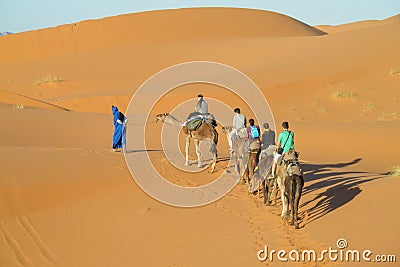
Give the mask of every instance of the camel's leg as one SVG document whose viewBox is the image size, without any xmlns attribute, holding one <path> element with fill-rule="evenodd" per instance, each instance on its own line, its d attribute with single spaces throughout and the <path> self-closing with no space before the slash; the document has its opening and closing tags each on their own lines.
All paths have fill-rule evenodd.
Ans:
<svg viewBox="0 0 400 267">
<path fill-rule="evenodd" d="M 302 177 L 300 176 L 296 178 L 296 186 L 294 204 L 294 220 L 295 228 L 298 229 L 299 229 L 298 218 L 298 211 L 299 203 L 301 196 L 302 190 L 304 185 L 304 181 Z"/>
<path fill-rule="evenodd" d="M 246 178 L 245 182 L 248 187 L 249 187 L 250 178 L 249 177 L 249 170 L 247 166 L 246 176 L 244 177 Z"/>
<path fill-rule="evenodd" d="M 263 183 L 263 187 L 264 201 L 264 205 L 268 205 L 270 204 L 269 193 L 269 181 L 266 179 L 264 179 Z"/>
<path fill-rule="evenodd" d="M 290 205 L 289 205 L 291 213 L 291 220 L 290 225 L 294 225 L 295 207 L 294 208 L 295 196 L 295 190 L 296 182 L 295 182 L 293 177 L 290 178 L 289 189 L 289 195 Z"/>
<path fill-rule="evenodd" d="M 186 137 L 185 151 L 186 157 L 185 165 L 188 166 L 189 166 L 189 153 L 190 139 L 190 135 L 189 133 Z"/>
<path fill-rule="evenodd" d="M 284 217 L 288 215 L 288 199 L 284 191 L 285 190 L 281 190 L 281 194 L 282 208 L 281 216 Z"/>
<path fill-rule="evenodd" d="M 277 178 L 275 178 L 267 180 L 269 181 L 270 191 L 270 196 L 269 196 L 271 204 L 271 206 L 273 201 L 275 206 L 276 206 L 277 201 L 276 197 L 276 193 L 275 193 L 277 189 L 276 188 Z M 274 200 L 273 198 L 274 195 Z"/>
<path fill-rule="evenodd" d="M 254 175 L 255 163 L 254 165 L 255 157 L 256 156 L 254 152 L 250 152 L 249 155 L 249 159 L 248 163 L 249 169 L 249 179 L 252 179 Z"/>
<path fill-rule="evenodd" d="M 250 152 L 249 155 L 247 164 L 246 175 L 246 182 L 248 186 L 250 184 L 250 180 L 253 178 L 254 172 L 254 154 Z"/>
<path fill-rule="evenodd" d="M 293 189 L 294 193 L 293 198 L 293 204 L 292 209 L 293 209 L 292 214 L 292 218 L 293 226 L 294 224 L 296 229 L 300 228 L 299 227 L 298 222 L 298 217 L 297 219 L 298 213 L 298 208 L 299 198 L 299 194 L 298 190 L 299 186 L 297 179 L 297 177 L 295 182 L 294 180 L 294 186 L 295 188 Z"/>
<path fill-rule="evenodd" d="M 247 165 L 243 175 L 240 180 L 239 182 L 242 182 L 243 180 L 243 184 L 244 182 L 249 180 L 248 175 L 249 177 L 249 170 Z"/>
<path fill-rule="evenodd" d="M 270 192 L 269 179 L 268 179 L 270 171 L 269 171 L 264 178 L 262 183 L 263 189 L 264 205 L 269 205 L 271 200 L 270 196 Z"/>
<path fill-rule="evenodd" d="M 287 197 L 285 193 L 285 189 L 284 178 L 286 177 L 281 178 L 279 174 L 277 178 L 278 185 L 280 189 L 281 193 L 282 209 L 281 216 L 283 217 L 287 216 L 288 205 L 288 201 Z"/>
<path fill-rule="evenodd" d="M 274 202 L 274 206 L 277 206 L 278 192 L 279 188 L 278 187 L 277 180 L 275 177 L 273 187 Z"/>
<path fill-rule="evenodd" d="M 241 180 L 242 180 L 247 183 L 248 186 L 249 184 L 249 179 L 250 171 L 250 167 L 248 163 L 250 159 L 250 158 L 247 158 L 247 162 L 245 172 L 244 170 L 244 175 Z M 244 157 L 240 157 L 241 162 L 244 163 L 245 158 Z M 250 153 L 249 156 L 250 157 Z"/>
<path fill-rule="evenodd" d="M 202 167 L 201 156 L 200 145 L 200 141 L 196 139 L 194 140 L 195 144 L 196 152 L 198 160 L 198 168 L 201 168 Z"/>
<path fill-rule="evenodd" d="M 217 157 L 217 150 L 216 145 L 213 141 L 212 145 L 213 161 L 212 161 L 210 173 L 213 173 L 215 169 Z"/>
<path fill-rule="evenodd" d="M 246 182 L 247 186 L 249 186 L 250 180 L 250 168 L 247 164 L 246 178 Z"/>
<path fill-rule="evenodd" d="M 286 219 L 288 219 L 289 214 L 288 213 L 288 208 L 289 202 L 288 204 L 289 200 L 288 197 L 284 192 L 280 192 L 282 193 L 281 200 L 282 198 L 282 211 L 281 216 L 285 218 Z"/>
<path fill-rule="evenodd" d="M 268 185 L 270 189 L 269 194 L 269 198 L 272 203 L 273 188 L 274 180 L 274 179 L 271 178 L 271 179 L 266 180 L 268 181 Z"/>
</svg>

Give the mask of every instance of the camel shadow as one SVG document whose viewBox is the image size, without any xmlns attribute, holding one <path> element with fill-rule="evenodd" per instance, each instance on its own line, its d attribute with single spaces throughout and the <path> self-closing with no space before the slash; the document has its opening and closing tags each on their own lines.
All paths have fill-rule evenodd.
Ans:
<svg viewBox="0 0 400 267">
<path fill-rule="evenodd" d="M 349 162 L 333 164 L 309 164 L 303 163 L 302 168 L 304 172 L 305 187 L 303 189 L 303 197 L 313 192 L 316 193 L 314 197 L 302 203 L 300 206 L 303 210 L 298 214 L 303 221 L 303 226 L 308 224 L 326 215 L 348 203 L 361 193 L 360 185 L 379 179 L 385 178 L 387 176 L 380 174 L 372 174 L 367 172 L 355 171 L 344 171 L 339 169 L 351 166 L 359 163 L 362 159 L 358 158 Z"/>
<path fill-rule="evenodd" d="M 217 157 L 217 163 L 220 162 L 224 162 L 232 160 L 231 159 L 231 157 Z"/>
<path fill-rule="evenodd" d="M 163 150 L 152 149 L 148 149 L 148 150 L 143 149 L 141 150 L 128 150 L 124 153 L 137 153 L 152 152 L 163 152 Z"/>
</svg>

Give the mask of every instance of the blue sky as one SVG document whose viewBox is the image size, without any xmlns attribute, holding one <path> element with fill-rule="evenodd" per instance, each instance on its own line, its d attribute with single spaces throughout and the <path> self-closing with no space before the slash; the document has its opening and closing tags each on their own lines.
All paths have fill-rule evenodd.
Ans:
<svg viewBox="0 0 400 267">
<path fill-rule="evenodd" d="M 400 13 L 400 0 L 113 0 L 0 0 L 0 31 L 20 32 L 30 30 L 50 27 L 89 19 L 93 19 L 116 15 L 143 11 L 187 7 L 219 6 L 242 7 L 269 10 L 285 14 L 311 25 L 329 24 L 334 25 L 369 19 L 383 19 Z"/>
</svg>

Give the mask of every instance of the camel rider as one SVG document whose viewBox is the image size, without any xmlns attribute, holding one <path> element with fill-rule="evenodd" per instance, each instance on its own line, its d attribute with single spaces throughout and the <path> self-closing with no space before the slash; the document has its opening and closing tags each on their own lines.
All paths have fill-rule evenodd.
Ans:
<svg viewBox="0 0 400 267">
<path fill-rule="evenodd" d="M 240 108 L 235 108 L 234 111 L 233 124 L 233 128 L 229 135 L 228 141 L 229 143 L 230 148 L 230 152 L 232 152 L 232 140 L 234 136 L 238 134 L 241 130 L 246 128 L 246 119 L 245 115 L 241 114 Z"/>
<path fill-rule="evenodd" d="M 255 125 L 254 123 L 254 119 L 250 119 L 249 122 L 250 125 L 246 128 L 247 134 L 249 139 L 250 147 L 252 143 L 256 142 L 260 143 L 260 130 L 259 126 Z M 260 144 L 257 145 L 260 146 Z"/>
<path fill-rule="evenodd" d="M 278 141 L 278 147 L 280 147 L 283 149 L 283 153 L 285 153 L 289 151 L 291 148 L 294 152 L 294 133 L 295 132 L 289 131 L 289 123 L 286 121 L 282 123 L 283 131 L 279 134 Z"/>
<path fill-rule="evenodd" d="M 194 111 L 202 114 L 207 114 L 208 112 L 208 104 L 204 99 L 202 94 L 198 94 L 198 101 L 194 109 Z"/>
<path fill-rule="evenodd" d="M 261 138 L 262 142 L 261 150 L 263 150 L 267 148 L 271 145 L 275 145 L 275 130 L 274 132 L 271 128 L 270 130 L 269 122 L 268 124 L 267 122 L 263 124 L 264 131 Z"/>
<path fill-rule="evenodd" d="M 208 113 L 208 104 L 204 99 L 202 94 L 198 94 L 197 103 L 194 109 L 194 112 L 190 113 L 186 120 L 185 124 L 194 119 L 195 120 L 204 120 L 211 124 L 214 127 L 218 126 L 217 125 L 215 118 L 212 114 Z"/>
<path fill-rule="evenodd" d="M 291 149 L 294 151 L 294 132 L 290 131 L 289 130 L 289 123 L 286 121 L 282 123 L 283 131 L 279 134 L 278 141 L 278 148 L 274 158 L 271 175 L 273 179 L 275 176 L 276 168 L 279 163 L 281 162 L 284 155 L 287 152 Z"/>
<path fill-rule="evenodd" d="M 258 154 L 261 147 L 260 140 L 260 127 L 254 124 L 254 119 L 250 119 L 249 122 L 250 125 L 246 128 L 247 135 L 249 140 L 249 148 L 250 150 L 248 164 L 248 178 L 252 178 L 256 167 L 258 162 L 257 160 L 258 158 Z"/>
</svg>

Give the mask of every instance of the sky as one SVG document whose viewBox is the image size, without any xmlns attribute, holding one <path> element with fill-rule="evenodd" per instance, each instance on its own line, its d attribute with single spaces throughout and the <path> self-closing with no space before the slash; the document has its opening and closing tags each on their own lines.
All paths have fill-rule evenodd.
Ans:
<svg viewBox="0 0 400 267">
<path fill-rule="evenodd" d="M 113 0 L 0 0 L 0 32 L 8 31 L 14 33 L 44 28 L 86 20 L 131 13 L 153 10 L 190 7 L 239 7 L 269 10 L 285 14 L 311 25 L 337 25 L 356 21 L 374 19 L 383 19 L 400 13 L 400 0 Z"/>
</svg>

